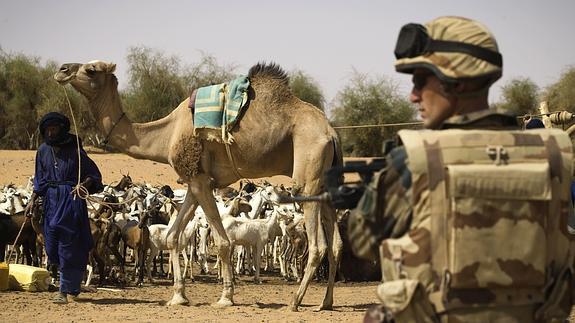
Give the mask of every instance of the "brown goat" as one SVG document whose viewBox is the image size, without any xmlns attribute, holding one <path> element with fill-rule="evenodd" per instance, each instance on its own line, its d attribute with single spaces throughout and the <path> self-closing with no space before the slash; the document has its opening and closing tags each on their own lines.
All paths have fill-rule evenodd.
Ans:
<svg viewBox="0 0 575 323">
<path fill-rule="evenodd" d="M 125 284 L 123 273 L 124 259 L 118 249 L 119 242 L 121 238 L 121 232 L 118 226 L 114 223 L 103 218 L 95 220 L 92 218 L 90 222 L 92 235 L 94 242 L 94 247 L 90 252 L 90 262 L 98 267 L 99 281 L 99 285 L 102 286 L 108 277 L 123 287 Z M 114 267 L 111 263 L 110 255 L 113 254 L 120 270 L 119 271 L 113 271 Z M 110 274 L 114 272 L 114 275 Z"/>
<path fill-rule="evenodd" d="M 147 212 L 145 212 L 139 222 L 133 221 L 128 221 L 121 231 L 124 247 L 123 254 L 125 259 L 126 251 L 126 247 L 130 247 L 134 250 L 136 267 L 139 268 L 139 272 L 136 283 L 140 286 L 143 282 L 146 253 L 150 247 L 149 236 L 149 231 L 146 224 L 148 216 Z"/>
<path fill-rule="evenodd" d="M 6 246 L 14 244 L 17 236 L 22 227 L 22 232 L 21 232 L 17 242 L 15 243 L 14 248 L 23 247 L 26 263 L 26 264 L 31 265 L 38 266 L 38 260 L 36 252 L 36 233 L 33 228 L 30 220 L 24 215 L 24 211 L 14 215 L 8 216 L 4 215 L 0 216 L 0 262 L 5 262 L 5 254 Z"/>
</svg>

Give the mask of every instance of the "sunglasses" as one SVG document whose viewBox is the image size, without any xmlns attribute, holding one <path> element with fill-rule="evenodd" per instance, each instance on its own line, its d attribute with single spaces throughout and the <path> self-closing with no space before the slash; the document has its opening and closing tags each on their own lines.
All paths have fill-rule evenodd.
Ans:
<svg viewBox="0 0 575 323">
<path fill-rule="evenodd" d="M 433 73 L 416 73 L 418 74 L 413 74 L 412 79 L 413 86 L 415 90 L 420 91 L 424 88 L 428 81 L 429 77 L 433 75 Z"/>
</svg>

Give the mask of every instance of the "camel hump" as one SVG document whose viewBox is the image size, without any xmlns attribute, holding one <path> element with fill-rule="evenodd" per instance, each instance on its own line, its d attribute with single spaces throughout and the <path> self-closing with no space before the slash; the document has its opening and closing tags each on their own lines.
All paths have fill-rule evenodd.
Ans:
<svg viewBox="0 0 575 323">
<path fill-rule="evenodd" d="M 248 73 L 248 77 L 252 80 L 263 79 L 269 79 L 273 80 L 278 81 L 288 87 L 289 82 L 289 78 L 286 72 L 277 64 L 273 62 L 270 63 L 260 62 L 255 65 L 251 67 Z"/>
</svg>

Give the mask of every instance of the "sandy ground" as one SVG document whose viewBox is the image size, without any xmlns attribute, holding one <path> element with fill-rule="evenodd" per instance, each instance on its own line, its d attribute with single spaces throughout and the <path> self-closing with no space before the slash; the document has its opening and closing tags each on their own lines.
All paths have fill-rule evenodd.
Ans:
<svg viewBox="0 0 575 323">
<path fill-rule="evenodd" d="M 77 301 L 71 301 L 66 305 L 58 305 L 51 303 L 52 292 L 33 293 L 29 292 L 0 292 L 0 305 L 3 322 L 116 322 L 120 321 L 159 322 L 197 321 L 206 322 L 270 322 L 358 322 L 362 320 L 366 308 L 377 301 L 375 294 L 375 283 L 336 283 L 334 311 L 315 311 L 325 292 L 325 284 L 311 283 L 299 312 L 290 312 L 286 306 L 299 285 L 295 283 L 288 283 L 276 277 L 264 276 L 262 285 L 256 285 L 246 277 L 241 277 L 235 287 L 235 306 L 223 309 L 212 308 L 211 304 L 217 300 L 221 292 L 221 285 L 217 283 L 213 275 L 196 277 L 196 282 L 186 282 L 186 294 L 192 304 L 188 306 L 165 306 L 166 301 L 171 297 L 172 289 L 170 280 L 156 281 L 152 284 L 146 283 L 143 288 L 129 287 L 120 291 L 107 291 L 101 290 L 91 293 L 82 293 Z"/>
<path fill-rule="evenodd" d="M 120 291 L 109 291 L 101 290 L 91 293 L 82 293 L 79 302 L 72 302 L 64 306 L 52 304 L 50 300 L 54 293 L 48 292 L 37 293 L 23 292 L 0 292 L 0 310 L 2 314 L 0 322 L 113 322 L 124 321 L 161 322 L 174 321 L 231 322 L 239 321 L 268 322 L 333 322 L 337 321 L 350 322 L 361 321 L 367 307 L 378 302 L 375 293 L 376 283 L 336 283 L 333 311 L 314 312 L 315 308 L 320 304 L 325 291 L 325 284 L 313 282 L 308 289 L 299 312 L 291 312 L 287 308 L 293 293 L 299 288 L 296 282 L 286 282 L 276 274 L 264 273 L 262 276 L 264 283 L 256 286 L 247 276 L 240 277 L 236 284 L 235 297 L 236 306 L 224 309 L 213 309 L 210 304 L 216 301 L 220 295 L 222 286 L 216 282 L 215 275 L 196 276 L 196 282 L 186 281 L 186 294 L 191 302 L 190 306 L 169 307 L 164 304 L 172 296 L 172 286 L 170 280 L 160 280 L 153 283 L 146 283 L 143 288 L 130 287 Z M 177 177 L 169 166 L 149 161 L 134 159 L 122 154 L 111 154 L 89 153 L 90 157 L 97 163 L 102 172 L 105 184 L 120 180 L 122 174 L 128 173 L 134 181 L 170 185 L 174 188 L 185 188 L 176 183 Z M 14 151 L 0 150 L 0 186 L 12 183 L 23 186 L 34 171 L 34 151 Z M 274 183 L 289 183 L 289 178 L 281 176 L 270 179 Z"/>
</svg>

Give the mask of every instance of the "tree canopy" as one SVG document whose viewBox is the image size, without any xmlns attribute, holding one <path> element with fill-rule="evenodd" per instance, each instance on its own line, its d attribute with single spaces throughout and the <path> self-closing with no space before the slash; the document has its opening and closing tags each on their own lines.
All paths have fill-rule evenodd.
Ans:
<svg viewBox="0 0 575 323">
<path fill-rule="evenodd" d="M 415 110 L 410 102 L 399 94 L 397 85 L 386 77 L 377 77 L 373 78 L 355 71 L 348 83 L 336 96 L 333 113 L 333 122 L 335 126 L 361 125 L 410 122 L 414 119 Z M 343 129 L 339 131 L 342 141 L 342 147 L 345 154 L 353 156 L 382 156 L 382 145 L 385 140 L 392 139 L 400 127 L 371 127 L 373 128 Z"/>
<path fill-rule="evenodd" d="M 317 82 L 310 76 L 304 72 L 300 70 L 295 70 L 290 73 L 289 77 L 290 81 L 289 84 L 292 91 L 298 98 L 315 106 L 323 111 L 325 107 L 325 99 L 321 89 Z"/>
<path fill-rule="evenodd" d="M 234 67 L 219 65 L 214 57 L 204 54 L 199 62 L 190 66 L 183 66 L 179 57 L 175 56 L 168 56 L 161 52 L 147 47 L 131 47 L 127 58 L 129 66 L 129 83 L 127 89 L 123 92 L 124 106 L 127 115 L 133 120 L 140 122 L 146 122 L 158 119 L 167 115 L 185 99 L 190 94 L 191 90 L 199 87 L 226 82 L 234 77 Z"/>
<path fill-rule="evenodd" d="M 39 58 L 18 54 L 11 54 L 0 50 L 0 149 L 32 149 L 36 147 L 39 141 L 38 122 L 44 114 L 50 111 L 57 111 L 70 117 L 70 109 L 63 88 L 52 79 L 58 67 L 57 63 L 50 61 L 42 65 Z M 67 91 L 74 115 L 79 115 L 81 111 L 85 111 L 85 106 L 82 106 L 79 96 L 75 91 Z M 88 133 L 92 122 L 84 118 L 80 118 L 77 123 L 79 133 Z"/>
<path fill-rule="evenodd" d="M 523 115 L 536 113 L 538 112 L 539 94 L 539 88 L 530 78 L 516 78 L 511 80 L 502 87 L 502 92 L 503 102 L 496 104 L 496 108 L 518 115 Z"/>
<path fill-rule="evenodd" d="M 571 112 L 575 112 L 575 66 L 570 66 L 565 69 L 558 81 L 546 88 L 543 95 L 544 99 L 548 101 L 549 107 L 551 111 L 564 110 Z"/>
</svg>

